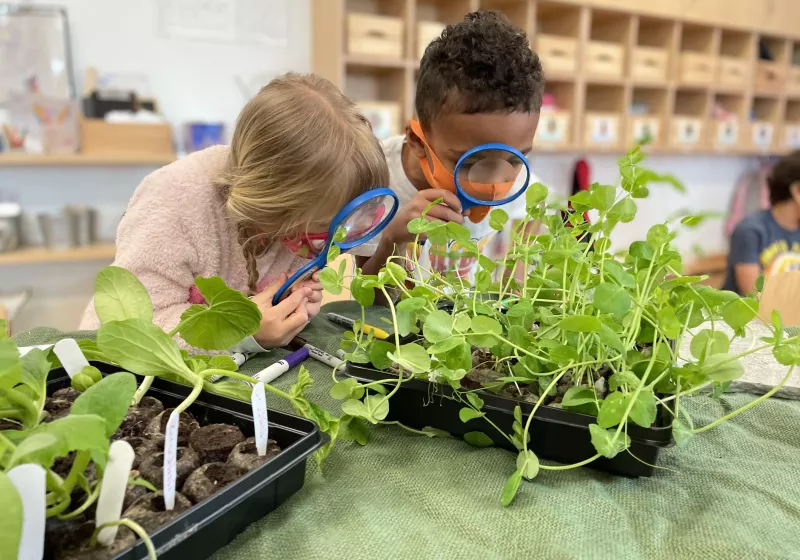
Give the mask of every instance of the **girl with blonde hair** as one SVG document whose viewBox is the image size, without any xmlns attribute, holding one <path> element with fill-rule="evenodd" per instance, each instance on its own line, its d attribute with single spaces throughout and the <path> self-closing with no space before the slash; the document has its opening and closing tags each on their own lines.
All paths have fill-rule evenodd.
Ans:
<svg viewBox="0 0 800 560">
<path fill-rule="evenodd" d="M 249 352 L 286 345 L 320 309 L 323 289 L 316 276 L 294 287 L 291 295 L 273 307 L 271 298 L 290 274 L 305 264 L 309 248 L 308 234 L 325 232 L 336 213 L 359 194 L 388 183 L 388 169 L 379 143 L 356 106 L 328 81 L 313 75 L 288 74 L 274 79 L 246 105 L 239 116 L 230 147 L 217 146 L 200 151 L 155 172 L 144 179 L 132 197 L 117 232 L 115 265 L 132 271 L 146 287 L 154 303 L 154 321 L 167 332 L 174 328 L 189 305 L 204 302 L 194 283 L 196 277 L 220 276 L 229 286 L 250 294 L 262 312 L 261 328 L 255 336 L 240 343 L 234 350 Z M 80 328 L 97 329 L 100 323 L 91 303 Z"/>
</svg>

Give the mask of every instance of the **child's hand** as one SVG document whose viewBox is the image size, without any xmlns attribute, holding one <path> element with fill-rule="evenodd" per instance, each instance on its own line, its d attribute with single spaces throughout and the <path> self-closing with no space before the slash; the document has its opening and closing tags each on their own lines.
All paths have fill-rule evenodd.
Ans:
<svg viewBox="0 0 800 560">
<path fill-rule="evenodd" d="M 303 286 L 294 289 L 292 294 L 276 305 L 272 306 L 272 299 L 277 291 L 287 278 L 287 274 L 281 274 L 276 281 L 265 290 L 251 299 L 257 304 L 262 314 L 260 330 L 253 336 L 262 348 L 273 348 L 285 346 L 307 325 L 309 318 L 307 306 L 313 294 L 313 289 Z"/>
<path fill-rule="evenodd" d="M 319 279 L 319 270 L 313 274 L 311 278 L 296 285 L 292 288 L 292 293 L 300 289 L 311 289 L 311 294 L 308 298 L 306 308 L 309 320 L 314 317 L 319 313 L 322 304 L 323 294 L 323 287 Z"/>
<path fill-rule="evenodd" d="M 381 235 L 382 242 L 387 243 L 391 246 L 413 242 L 416 236 L 408 231 L 408 225 L 410 221 L 421 216 L 423 212 L 431 202 L 441 198 L 444 202 L 431 208 L 425 217 L 429 220 L 441 220 L 445 222 L 455 222 L 463 225 L 464 217 L 461 213 L 461 204 L 456 195 L 448 191 L 439 189 L 428 189 L 417 193 L 410 201 L 402 206 L 392 221 L 384 230 Z M 424 233 L 420 237 L 424 239 Z"/>
</svg>

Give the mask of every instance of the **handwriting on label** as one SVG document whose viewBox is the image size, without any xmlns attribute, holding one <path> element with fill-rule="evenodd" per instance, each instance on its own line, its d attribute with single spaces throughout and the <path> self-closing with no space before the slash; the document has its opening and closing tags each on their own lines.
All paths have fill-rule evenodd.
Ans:
<svg viewBox="0 0 800 560">
<path fill-rule="evenodd" d="M 64 369 L 71 378 L 78 374 L 84 367 L 90 365 L 86 359 L 77 343 L 74 339 L 63 339 L 54 345 L 53 350 L 61 363 Z"/>
<path fill-rule="evenodd" d="M 179 423 L 179 413 L 174 410 L 169 417 L 165 432 L 165 440 L 163 468 L 163 491 L 165 506 L 168 511 L 174 509 L 176 485 L 176 469 Z"/>
<path fill-rule="evenodd" d="M 104 473 L 96 510 L 96 527 L 119 520 L 121 515 L 129 478 L 135 455 L 134 451 L 130 444 L 123 440 L 117 440 L 110 445 L 108 462 Z M 110 546 L 116 537 L 118 530 L 118 526 L 110 526 L 100 530 L 97 540 L 102 546 Z"/>
<path fill-rule="evenodd" d="M 46 472 L 41 466 L 33 464 L 23 464 L 8 471 L 8 477 L 15 486 L 22 502 L 23 510 L 23 526 L 17 560 L 42 560 L 44 553 L 45 523 L 46 515 Z"/>
<path fill-rule="evenodd" d="M 251 398 L 255 431 L 256 445 L 259 457 L 266 455 L 268 438 L 268 419 L 264 384 L 260 382 L 253 387 Z"/>
</svg>

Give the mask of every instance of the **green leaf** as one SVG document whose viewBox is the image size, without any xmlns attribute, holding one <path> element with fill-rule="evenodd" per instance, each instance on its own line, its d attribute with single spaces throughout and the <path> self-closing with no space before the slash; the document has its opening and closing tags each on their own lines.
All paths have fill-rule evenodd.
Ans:
<svg viewBox="0 0 800 560">
<path fill-rule="evenodd" d="M 428 437 L 433 438 L 435 437 L 450 438 L 452 437 L 450 433 L 446 431 L 429 426 L 425 426 L 421 431 Z"/>
<path fill-rule="evenodd" d="M 624 343 L 618 334 L 614 332 L 611 328 L 604 324 L 603 324 L 597 335 L 600 341 L 605 345 L 621 353 L 627 352 Z"/>
<path fill-rule="evenodd" d="M 480 270 L 476 273 L 475 286 L 478 292 L 486 292 L 490 291 L 492 282 L 491 274 L 485 270 Z"/>
<path fill-rule="evenodd" d="M 602 324 L 598 317 L 587 315 L 572 315 L 565 318 L 558 322 L 558 327 L 563 330 L 569 332 L 579 332 L 583 333 L 596 332 L 600 332 Z"/>
<path fill-rule="evenodd" d="M 740 378 L 744 373 L 743 365 L 739 359 L 732 359 L 733 357 L 726 353 L 707 356 L 703 364 L 703 370 L 707 375 L 710 380 L 721 383 L 735 380 Z"/>
<path fill-rule="evenodd" d="M 464 423 L 477 418 L 483 417 L 483 413 L 467 407 L 465 407 L 460 409 L 459 414 L 460 421 Z"/>
<path fill-rule="evenodd" d="M 18 555 L 19 546 L 22 535 L 23 519 L 23 506 L 21 498 L 18 493 L 15 486 L 4 472 L 0 470 L 0 503 L 2 503 L 3 513 L 0 517 L 0 550 L 2 550 L 4 557 L 10 559 L 16 559 Z"/>
<path fill-rule="evenodd" d="M 616 193 L 616 188 L 613 186 L 607 185 L 593 184 L 590 189 L 589 202 L 591 207 L 603 213 L 609 210 L 614 204 Z"/>
<path fill-rule="evenodd" d="M 55 437 L 56 443 L 34 451 L 25 457 L 25 462 L 37 462 L 45 468 L 50 468 L 57 457 L 65 457 L 71 451 L 89 451 L 93 454 L 107 455 L 109 443 L 107 433 L 107 422 L 102 417 L 94 415 L 79 415 L 70 413 L 68 416 L 60 418 L 50 423 L 41 424 L 30 432 L 31 436 L 38 434 L 47 434 Z"/>
<path fill-rule="evenodd" d="M 630 444 L 630 438 L 624 432 L 620 434 L 620 438 L 614 439 L 615 431 L 603 429 L 598 424 L 591 424 L 589 427 L 590 431 L 591 441 L 597 452 L 602 456 L 608 458 L 613 458 L 620 452 L 625 450 Z"/>
<path fill-rule="evenodd" d="M 549 349 L 549 357 L 551 361 L 561 366 L 568 364 L 570 362 L 575 362 L 579 361 L 580 357 L 576 349 L 571 346 L 565 345 L 560 345 Z"/>
<path fill-rule="evenodd" d="M 484 401 L 474 393 L 467 393 L 467 399 L 472 406 L 477 409 L 482 409 L 484 405 Z"/>
<path fill-rule="evenodd" d="M 234 372 L 238 371 L 238 367 L 236 363 L 230 356 L 222 355 L 218 355 L 210 358 L 208 365 L 210 369 L 217 369 L 227 371 Z"/>
<path fill-rule="evenodd" d="M 396 347 L 394 344 L 380 340 L 374 340 L 371 345 L 369 351 L 369 359 L 373 366 L 382 370 L 387 369 L 392 365 L 393 361 L 389 356 L 389 354 L 395 351 Z"/>
<path fill-rule="evenodd" d="M 773 349 L 773 355 L 776 361 L 782 365 L 787 366 L 800 366 L 800 347 L 795 343 L 791 344 L 781 344 Z"/>
<path fill-rule="evenodd" d="M 416 324 L 416 318 L 414 313 L 403 311 L 397 311 L 397 323 L 398 333 L 401 337 L 406 336 L 415 330 Z"/>
<path fill-rule="evenodd" d="M 468 370 L 472 370 L 472 361 L 470 345 L 466 344 L 463 344 L 449 351 L 444 360 L 445 365 L 452 370 L 457 370 L 461 369 Z"/>
<path fill-rule="evenodd" d="M 765 280 L 765 275 L 761 274 L 757 279 L 755 284 L 755 288 L 757 292 L 762 293 L 764 288 Z"/>
<path fill-rule="evenodd" d="M 609 391 L 615 391 L 620 387 L 626 386 L 630 390 L 635 389 L 640 384 L 640 379 L 632 372 L 628 370 L 615 372 L 609 379 Z"/>
<path fill-rule="evenodd" d="M 19 443 L 11 456 L 8 466 L 13 467 L 21 462 L 30 455 L 41 452 L 46 449 L 58 444 L 58 439 L 55 435 L 47 433 L 35 433 L 25 438 L 21 443 Z"/>
<path fill-rule="evenodd" d="M 681 276 L 673 278 L 663 282 L 659 285 L 662 291 L 669 291 L 679 286 L 694 284 L 703 280 L 703 276 Z"/>
<path fill-rule="evenodd" d="M 414 343 L 402 345 L 397 348 L 395 352 L 388 354 L 390 358 L 400 365 L 414 373 L 426 373 L 430 371 L 431 361 L 427 351 L 421 346 Z"/>
<path fill-rule="evenodd" d="M 0 390 L 9 389 L 14 386 L 22 380 L 23 372 L 18 349 L 12 340 L 8 339 L 0 339 Z"/>
<path fill-rule="evenodd" d="M 331 397 L 338 400 L 342 400 L 350 398 L 355 399 L 359 399 L 363 394 L 363 386 L 359 392 L 356 387 L 361 385 L 355 378 L 348 378 L 346 379 L 335 383 L 331 389 L 330 392 Z M 362 395 L 353 395 L 354 389 Z"/>
<path fill-rule="evenodd" d="M 516 405 L 514 409 L 513 414 L 515 421 L 521 424 L 522 422 L 522 413 L 521 409 L 519 405 Z"/>
<path fill-rule="evenodd" d="M 482 268 L 488 272 L 493 272 L 497 268 L 498 264 L 487 256 L 481 254 L 478 258 L 479 259 L 479 263 Z"/>
<path fill-rule="evenodd" d="M 428 348 L 429 353 L 433 355 L 441 356 L 447 353 L 453 349 L 463 344 L 467 344 L 464 336 L 456 335 L 434 344 Z"/>
<path fill-rule="evenodd" d="M 522 480 L 523 474 L 522 469 L 517 469 L 509 478 L 506 482 L 503 489 L 501 497 L 501 503 L 505 508 L 513 502 Z"/>
<path fill-rule="evenodd" d="M 406 269 L 396 263 L 390 261 L 386 263 L 385 269 L 386 271 L 387 277 L 391 279 L 390 283 L 399 286 L 404 286 L 408 276 Z"/>
<path fill-rule="evenodd" d="M 446 222 L 446 230 L 450 237 L 452 239 L 459 242 L 462 246 L 467 247 L 473 243 L 471 240 L 471 234 L 468 228 L 455 222 Z"/>
<path fill-rule="evenodd" d="M 607 215 L 607 218 L 615 222 L 629 223 L 634 219 L 637 211 L 636 203 L 630 197 L 625 197 L 614 204 L 609 211 Z"/>
<path fill-rule="evenodd" d="M 665 306 L 657 311 L 657 322 L 660 329 L 667 338 L 671 340 L 676 340 L 680 333 L 681 325 L 672 307 Z"/>
<path fill-rule="evenodd" d="M 526 206 L 529 211 L 536 208 L 541 203 L 545 200 L 548 194 L 548 188 L 541 183 L 536 182 L 528 186 L 526 193 Z"/>
<path fill-rule="evenodd" d="M 354 417 L 369 418 L 370 415 L 367 407 L 362 401 L 355 399 L 351 399 L 346 401 L 342 404 L 342 410 L 344 413 Z"/>
<path fill-rule="evenodd" d="M 337 271 L 330 267 L 325 267 L 320 271 L 319 276 L 320 281 L 323 286 L 324 290 L 332 294 L 337 295 L 341 294 L 343 290 L 343 282 Z"/>
<path fill-rule="evenodd" d="M 370 417 L 376 421 L 382 421 L 387 417 L 389 410 L 389 399 L 380 394 L 371 394 L 365 397 L 364 402 L 370 413 Z"/>
<path fill-rule="evenodd" d="M 593 404 L 598 400 L 594 391 L 588 387 L 574 386 L 568 389 L 563 398 L 562 403 L 562 407 L 575 407 L 587 404 Z"/>
<path fill-rule="evenodd" d="M 625 270 L 622 264 L 612 259 L 605 259 L 603 263 L 605 273 L 609 275 L 621 285 L 626 288 L 634 288 L 636 285 L 634 278 L 630 273 Z"/>
<path fill-rule="evenodd" d="M 8 321 L 4 319 L 0 319 L 0 340 L 7 339 L 8 337 L 8 332 L 9 330 L 8 325 Z"/>
<path fill-rule="evenodd" d="M 445 311 L 437 310 L 428 314 L 423 325 L 423 333 L 425 337 L 429 342 L 434 343 L 440 342 L 452 336 L 453 326 L 453 317 Z"/>
<path fill-rule="evenodd" d="M 427 304 L 427 299 L 420 297 L 412 297 L 410 298 L 404 299 L 399 302 L 395 308 L 399 311 L 408 312 L 412 312 L 424 309 Z"/>
<path fill-rule="evenodd" d="M 631 394 L 617 391 L 610 394 L 603 400 L 598 415 L 597 422 L 601 428 L 610 428 L 618 425 L 623 419 L 630 401 Z"/>
<path fill-rule="evenodd" d="M 690 351 L 692 356 L 699 360 L 704 360 L 707 355 L 720 354 L 728 354 L 730 342 L 725 333 L 718 331 L 712 331 L 709 329 L 704 329 L 693 336 L 690 346 Z"/>
<path fill-rule="evenodd" d="M 730 302 L 722 308 L 722 318 L 732 329 L 737 330 L 742 328 L 755 318 L 759 308 L 758 301 L 752 298 L 738 298 Z"/>
<path fill-rule="evenodd" d="M 489 215 L 489 224 L 491 228 L 497 231 L 502 231 L 507 223 L 509 217 L 507 213 L 503 210 L 499 208 L 495 208 Z"/>
<path fill-rule="evenodd" d="M 260 329 L 261 315 L 258 306 L 241 292 L 228 287 L 220 277 L 207 278 L 199 277 L 195 279 L 195 284 L 207 302 L 207 305 L 191 305 L 181 316 L 180 336 L 190 345 L 207 350 L 227 350 L 249 336 L 255 334 Z"/>
<path fill-rule="evenodd" d="M 363 279 L 357 276 L 351 280 L 350 287 L 350 291 L 353 297 L 353 299 L 363 307 L 368 307 L 374 304 L 375 298 L 375 289 L 371 287 L 365 287 Z"/>
<path fill-rule="evenodd" d="M 106 436 L 110 438 L 118 429 L 126 415 L 137 388 L 136 379 L 132 374 L 125 372 L 120 372 L 105 377 L 93 385 L 76 399 L 71 408 L 70 415 L 95 415 L 104 419 L 107 427 Z"/>
<path fill-rule="evenodd" d="M 50 370 L 51 364 L 46 358 L 47 354 L 39 349 L 33 349 L 20 358 L 20 365 L 22 369 L 20 382 L 32 390 L 36 396 L 38 401 L 46 396 L 47 377 Z"/>
<path fill-rule="evenodd" d="M 362 419 L 348 416 L 346 415 L 340 419 L 339 432 L 339 438 L 346 440 L 352 440 L 362 446 L 367 445 L 369 438 L 368 426 Z"/>
<path fill-rule="evenodd" d="M 694 433 L 690 427 L 677 418 L 673 420 L 672 427 L 672 431 L 676 444 L 680 447 L 686 444 L 694 437 Z"/>
<path fill-rule="evenodd" d="M 649 229 L 646 235 L 647 244 L 654 249 L 657 249 L 668 243 L 670 239 L 670 232 L 666 225 L 662 224 L 656 224 Z"/>
<path fill-rule="evenodd" d="M 616 284 L 603 282 L 595 287 L 593 303 L 594 307 L 602 313 L 609 313 L 619 317 L 624 317 L 630 309 L 632 303 L 632 299 L 630 295 L 623 287 Z"/>
<path fill-rule="evenodd" d="M 649 428 L 655 422 L 657 414 L 656 398 L 651 391 L 647 391 L 643 389 L 639 393 L 632 407 L 629 418 L 642 427 Z"/>
<path fill-rule="evenodd" d="M 126 269 L 116 266 L 109 266 L 100 271 L 95 282 L 94 306 L 98 317 L 102 323 L 117 321 L 133 318 L 140 318 L 150 323 L 153 319 L 153 309 L 151 299 L 145 287 L 134 274 Z"/>
<path fill-rule="evenodd" d="M 629 250 L 629 254 L 634 257 L 643 259 L 648 261 L 652 260 L 654 255 L 654 251 L 652 247 L 647 243 L 642 241 L 634 241 L 630 246 Z"/>
<path fill-rule="evenodd" d="M 161 328 L 141 319 L 129 319 L 122 321 L 116 321 L 104 324 L 97 333 L 97 343 L 102 352 L 125 370 L 144 376 L 156 376 L 168 373 L 176 374 L 189 379 L 194 375 L 185 363 L 181 354 L 175 343 Z"/>
<path fill-rule="evenodd" d="M 518 454 L 516 462 L 517 470 L 522 473 L 522 476 L 527 480 L 533 480 L 537 475 L 539 471 L 539 461 L 537 456 L 530 450 L 524 450 Z"/>
<path fill-rule="evenodd" d="M 476 431 L 466 433 L 463 437 L 464 440 L 471 445 L 477 447 L 489 447 L 494 445 L 494 441 L 488 436 L 485 433 Z"/>
<path fill-rule="evenodd" d="M 472 335 L 469 338 L 470 343 L 481 348 L 490 348 L 496 344 L 499 336 L 502 335 L 503 329 L 501 324 L 496 320 L 490 317 L 481 315 L 472 318 L 471 331 L 474 333 L 481 333 Z"/>
</svg>

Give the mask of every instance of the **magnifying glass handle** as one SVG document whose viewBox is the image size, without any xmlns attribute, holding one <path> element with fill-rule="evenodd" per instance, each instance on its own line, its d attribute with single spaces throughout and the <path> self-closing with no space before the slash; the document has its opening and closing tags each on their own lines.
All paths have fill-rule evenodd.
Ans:
<svg viewBox="0 0 800 560">
<path fill-rule="evenodd" d="M 302 267 L 289 278 L 278 290 L 275 294 L 272 301 L 274 307 L 276 305 L 291 294 L 291 289 L 294 285 L 307 279 L 315 272 L 319 269 L 319 259 L 314 259 Z"/>
</svg>

